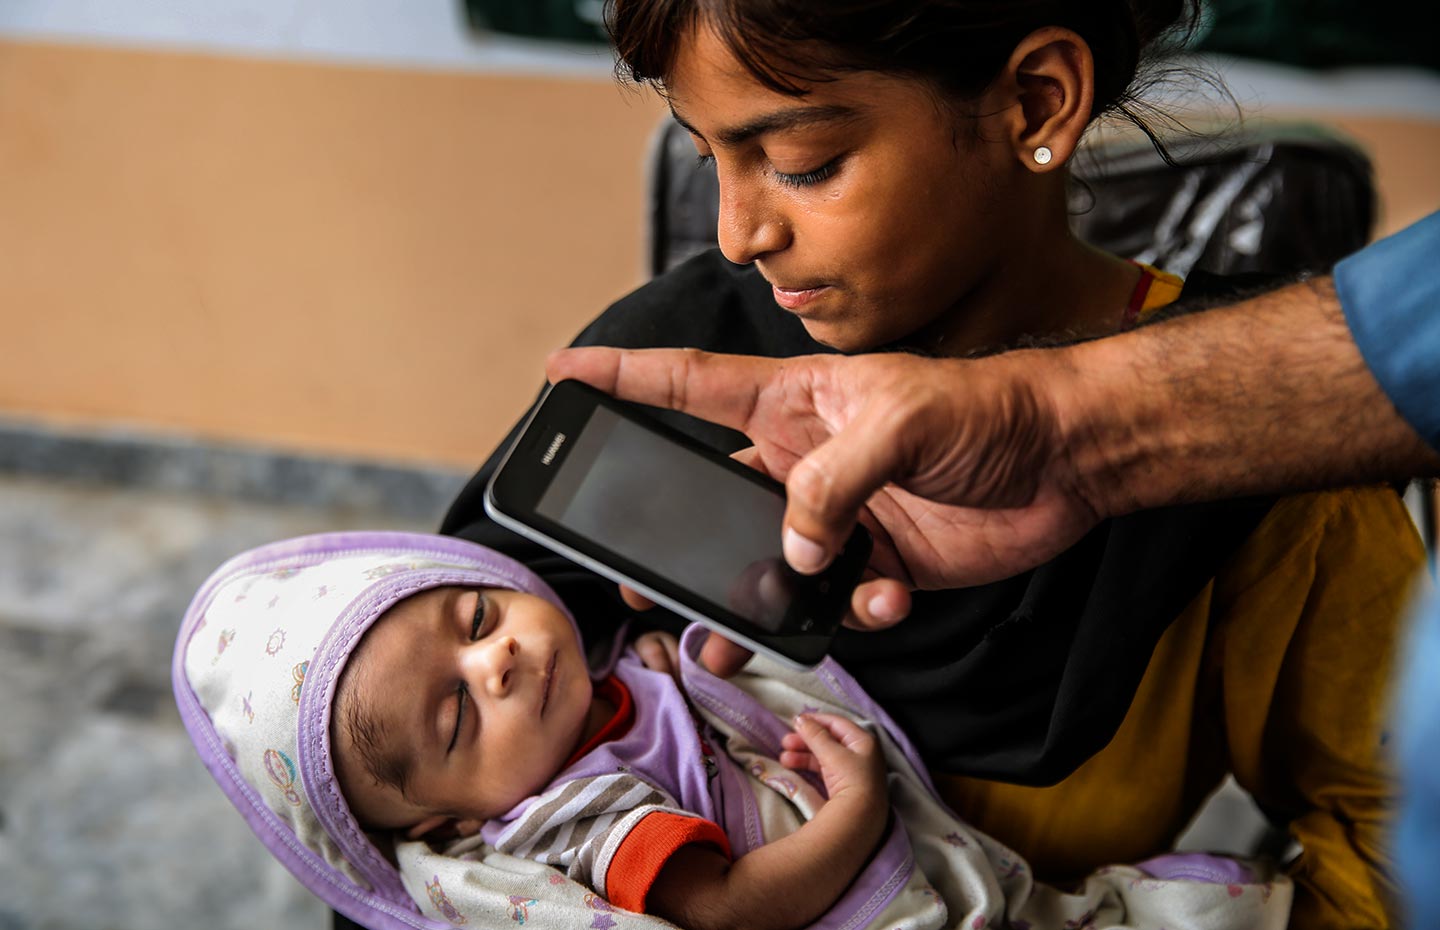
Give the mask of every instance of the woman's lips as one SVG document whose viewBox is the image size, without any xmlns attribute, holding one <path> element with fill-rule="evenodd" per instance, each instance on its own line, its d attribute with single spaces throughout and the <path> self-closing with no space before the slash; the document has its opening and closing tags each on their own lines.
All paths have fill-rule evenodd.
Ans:
<svg viewBox="0 0 1440 930">
<path fill-rule="evenodd" d="M 788 310 L 800 310 L 812 302 L 829 289 L 829 285 L 821 285 L 804 288 L 787 288 L 772 284 L 772 289 L 775 301 L 782 307 Z"/>
</svg>

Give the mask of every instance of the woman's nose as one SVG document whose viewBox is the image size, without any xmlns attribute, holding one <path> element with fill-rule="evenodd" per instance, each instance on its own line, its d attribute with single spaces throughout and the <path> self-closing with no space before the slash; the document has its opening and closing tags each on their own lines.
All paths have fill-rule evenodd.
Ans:
<svg viewBox="0 0 1440 930">
<path fill-rule="evenodd" d="M 737 264 L 748 264 L 766 255 L 783 249 L 789 244 L 790 234 L 782 213 L 774 208 L 767 193 L 757 184 L 734 177 L 727 177 L 723 171 L 720 178 L 720 201 L 717 231 L 718 242 L 722 253 L 730 261 Z"/>
<path fill-rule="evenodd" d="M 518 641 L 512 636 L 486 638 L 465 648 L 462 655 L 463 673 L 471 688 L 496 697 L 506 696 L 513 684 L 513 678 L 520 649 Z"/>
</svg>

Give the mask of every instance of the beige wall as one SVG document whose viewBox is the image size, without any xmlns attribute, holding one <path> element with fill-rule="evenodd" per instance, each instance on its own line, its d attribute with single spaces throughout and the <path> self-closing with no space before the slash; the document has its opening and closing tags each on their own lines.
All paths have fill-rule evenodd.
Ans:
<svg viewBox="0 0 1440 930">
<path fill-rule="evenodd" d="M 654 99 L 593 79 L 544 79 L 361 68 L 192 55 L 0 42 L 0 388 L 0 413 L 64 423 L 109 423 L 301 450 L 470 466 L 492 448 L 541 383 L 541 360 L 608 302 L 642 281 L 644 152 L 662 109 Z M 1382 231 L 1393 230 L 1440 206 L 1440 124 L 1353 116 L 1332 120 L 1372 149 L 1383 202 Z"/>
<path fill-rule="evenodd" d="M 470 466 L 490 450 L 541 383 L 544 351 L 567 341 L 599 308 L 642 281 L 643 154 L 661 111 L 654 100 L 596 79 L 541 79 L 357 68 L 143 52 L 0 43 L 0 300 L 5 358 L 0 367 L 0 412 L 68 422 L 118 421 L 161 430 L 299 449 Z"/>
<path fill-rule="evenodd" d="M 1375 168 L 1377 192 L 1380 206 L 1376 232 L 1377 238 L 1398 231 L 1440 208 L 1440 121 L 1411 118 L 1343 114 L 1327 116 L 1307 112 L 1297 117 L 1323 122 L 1340 130 L 1361 144 L 1367 151 Z"/>
</svg>

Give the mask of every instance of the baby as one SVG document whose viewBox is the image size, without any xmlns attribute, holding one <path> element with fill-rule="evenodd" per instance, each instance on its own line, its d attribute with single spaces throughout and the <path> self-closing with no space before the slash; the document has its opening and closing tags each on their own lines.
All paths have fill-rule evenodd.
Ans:
<svg viewBox="0 0 1440 930">
<path fill-rule="evenodd" d="M 955 820 L 939 801 L 908 741 L 840 668 L 828 661 L 811 675 L 769 665 L 742 685 L 709 677 L 693 660 L 705 633 L 693 628 L 682 641 L 650 637 L 591 664 L 570 614 L 544 582 L 512 559 L 459 539 L 397 533 L 341 533 L 306 537 L 255 549 L 226 563 L 200 588 L 182 624 L 173 667 L 181 715 L 210 771 L 272 852 L 325 901 L 368 927 L 412 927 L 523 922 L 613 926 L 616 907 L 694 928 L 846 926 L 1144 926 L 1203 913 L 1208 927 L 1283 927 L 1288 907 L 1288 884 L 1256 882 L 1235 862 L 1206 856 L 1103 871 L 1065 895 L 1035 882 L 1015 854 Z"/>
<path fill-rule="evenodd" d="M 388 609 L 363 637 L 339 679 L 330 728 L 336 776 L 353 813 L 366 829 L 402 830 L 409 837 L 481 834 L 498 850 L 555 865 L 623 908 L 655 914 L 688 928 L 804 927 L 830 907 L 855 878 L 880 839 L 889 812 L 882 755 L 874 736 L 841 716 L 816 714 L 799 717 L 795 733 L 785 735 L 780 765 L 822 774 L 828 798 L 814 818 L 789 835 L 733 858 L 725 832 L 713 819 L 714 758 L 672 675 L 647 669 L 632 655 L 623 656 L 610 675 L 593 684 L 576 629 L 562 608 L 546 596 L 499 588 L 443 586 L 416 593 Z"/>
</svg>

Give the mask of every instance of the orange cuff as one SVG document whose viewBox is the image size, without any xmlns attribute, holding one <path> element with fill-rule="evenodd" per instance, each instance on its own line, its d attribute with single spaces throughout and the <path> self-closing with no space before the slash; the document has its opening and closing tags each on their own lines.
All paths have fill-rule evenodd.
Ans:
<svg viewBox="0 0 1440 930">
<path fill-rule="evenodd" d="M 731 855 L 728 839 L 722 829 L 712 821 L 657 810 L 643 817 L 629 832 L 614 855 L 606 872 L 606 896 L 612 904 L 634 912 L 643 912 L 648 893 L 669 858 L 678 850 L 687 845 L 699 843 L 715 845 L 728 859 Z"/>
</svg>

